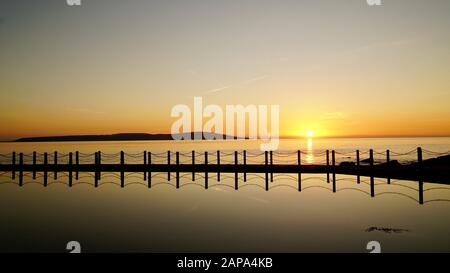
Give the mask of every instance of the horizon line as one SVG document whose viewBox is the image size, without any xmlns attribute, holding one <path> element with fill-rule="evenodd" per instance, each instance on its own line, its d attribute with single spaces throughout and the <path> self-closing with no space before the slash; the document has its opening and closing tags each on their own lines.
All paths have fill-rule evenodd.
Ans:
<svg viewBox="0 0 450 273">
<path fill-rule="evenodd" d="M 414 134 L 407 134 L 403 135 L 399 134 L 395 135 L 357 135 L 346 135 L 314 136 L 310 137 L 306 136 L 294 135 L 287 135 L 279 136 L 279 139 L 329 139 L 352 138 L 441 138 L 450 137 L 450 135 L 436 135 Z M 140 134 L 155 135 L 172 135 L 169 133 L 150 133 L 137 132 L 133 133 L 122 133 L 100 134 L 78 134 L 56 135 L 29 136 L 13 138 L 2 140 L 0 142 L 15 142 L 21 139 L 34 138 L 41 138 L 64 137 L 71 137 L 94 136 L 100 136 L 125 135 L 136 135 Z M 245 138 L 238 138 L 233 140 L 261 140 L 259 139 L 249 139 L 247 135 Z M 225 134 L 206 132 L 201 133 L 214 134 L 226 136 Z M 189 132 L 187 133 L 178 133 L 181 134 L 197 134 L 201 132 Z M 225 140 L 231 140 L 229 139 L 214 139 L 218 141 Z"/>
</svg>

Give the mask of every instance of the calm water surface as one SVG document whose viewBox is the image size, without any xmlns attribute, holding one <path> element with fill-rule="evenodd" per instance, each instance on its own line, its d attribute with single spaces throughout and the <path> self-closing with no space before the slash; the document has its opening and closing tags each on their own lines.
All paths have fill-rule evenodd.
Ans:
<svg viewBox="0 0 450 273">
<path fill-rule="evenodd" d="M 33 181 L 31 174 L 25 173 L 25 186 L 20 188 L 11 178 L 11 173 L 0 173 L 0 251 L 64 251 L 67 241 L 75 240 L 81 243 L 83 251 L 208 252 L 365 252 L 367 241 L 378 240 L 384 252 L 450 252 L 450 201 L 450 186 L 425 183 L 425 205 L 418 205 L 417 182 L 393 180 L 389 186 L 384 179 L 376 179 L 376 196 L 371 199 L 367 176 L 361 178 L 361 184 L 356 184 L 356 177 L 337 175 L 337 193 L 333 193 L 325 175 L 303 175 L 303 192 L 296 191 L 297 176 L 275 174 L 268 193 L 264 189 L 264 179 L 262 175 L 248 174 L 248 181 L 244 183 L 240 174 L 240 189 L 234 190 L 234 174 L 222 174 L 220 184 L 216 179 L 216 174 L 209 174 L 209 190 L 204 189 L 203 174 L 198 174 L 194 183 L 190 174 L 182 174 L 180 190 L 174 188 L 174 179 L 167 181 L 167 173 L 153 173 L 153 187 L 148 189 L 141 173 L 127 174 L 126 187 L 120 189 L 117 174 L 103 173 L 99 188 L 94 188 L 92 174 L 82 173 L 71 189 L 67 185 L 67 174 L 60 173 L 55 181 L 50 174 L 49 187 L 43 188 L 41 173 Z M 39 153 L 58 151 L 63 163 L 68 152 L 79 151 L 84 154 L 86 163 L 93 159 L 89 155 L 96 151 L 103 151 L 105 162 L 114 161 L 113 155 L 122 150 L 128 153 L 127 162 L 142 163 L 140 153 L 145 150 L 163 154 L 168 150 L 184 152 L 188 162 L 191 149 L 201 152 L 222 150 L 224 161 L 232 160 L 232 151 L 245 149 L 256 155 L 260 153 L 258 142 L 247 141 L 229 142 L 188 142 L 148 141 L 141 142 L 0 143 L 0 153 L 6 155 L 0 159 L 0 163 L 10 162 L 7 157 L 12 151 L 28 153 L 35 151 Z M 289 155 L 299 149 L 304 153 L 301 164 L 324 163 L 324 149 L 337 149 L 339 162 L 354 160 L 354 150 L 361 149 L 363 157 L 368 149 L 373 148 L 379 161 L 384 160 L 386 148 L 393 151 L 392 160 L 413 161 L 417 157 L 414 151 L 418 145 L 433 153 L 424 153 L 425 159 L 450 151 L 450 138 L 396 138 L 392 139 L 339 139 L 283 140 L 280 144 L 281 156 L 273 158 L 275 162 L 288 163 L 296 158 Z M 400 230 L 397 232 L 367 231 L 371 227 Z M 164 157 L 155 156 L 154 161 L 165 161 Z M 261 158 L 256 156 L 251 159 L 257 164 Z"/>
</svg>

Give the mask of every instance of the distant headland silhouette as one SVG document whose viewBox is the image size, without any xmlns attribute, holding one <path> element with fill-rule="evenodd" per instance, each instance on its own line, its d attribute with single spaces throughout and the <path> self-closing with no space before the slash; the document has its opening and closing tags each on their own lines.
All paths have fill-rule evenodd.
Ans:
<svg viewBox="0 0 450 273">
<path fill-rule="evenodd" d="M 221 134 L 210 133 L 204 132 L 203 134 L 200 132 L 193 132 L 189 133 L 185 133 L 173 135 L 171 134 L 159 134 L 137 133 L 122 133 L 106 135 L 79 135 L 57 136 L 35 137 L 18 138 L 12 142 L 61 142 L 84 141 L 134 141 L 157 140 L 170 140 L 179 139 L 183 136 L 183 139 L 200 139 L 204 140 L 209 139 L 217 139 L 219 140 L 228 138 L 229 139 L 237 139 L 237 137 L 229 136 Z"/>
</svg>

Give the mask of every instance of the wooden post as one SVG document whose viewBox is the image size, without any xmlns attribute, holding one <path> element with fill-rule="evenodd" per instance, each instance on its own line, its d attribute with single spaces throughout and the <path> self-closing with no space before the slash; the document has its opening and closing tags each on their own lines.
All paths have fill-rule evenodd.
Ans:
<svg viewBox="0 0 450 273">
<path fill-rule="evenodd" d="M 57 172 L 58 158 L 58 154 L 56 150 L 54 153 L 54 168 L 55 166 L 54 175 L 54 180 L 57 180 Z"/>
<path fill-rule="evenodd" d="M 217 178 L 218 182 L 220 182 L 220 152 L 218 149 L 217 154 Z"/>
<path fill-rule="evenodd" d="M 44 187 L 47 187 L 48 181 L 47 164 L 48 166 L 48 155 L 46 151 L 44 154 Z"/>
<path fill-rule="evenodd" d="M 370 183 L 371 197 L 373 197 L 375 196 L 374 185 L 373 167 L 374 166 L 373 149 L 370 149 L 369 154 L 369 158 L 371 170 L 370 169 L 371 174 L 370 179 Z"/>
<path fill-rule="evenodd" d="M 246 150 L 244 150 L 243 153 L 243 162 L 244 172 L 243 174 L 244 182 L 247 182 L 247 173 L 246 169 L 247 165 L 246 154 Z"/>
<path fill-rule="evenodd" d="M 94 173 L 94 182 L 95 182 L 94 184 L 97 189 L 98 185 L 98 169 L 99 165 L 98 163 L 99 159 L 99 155 L 98 152 L 95 152 L 95 160 L 94 167 L 95 165 L 94 170 L 95 168 Z"/>
<path fill-rule="evenodd" d="M 268 175 L 268 151 L 265 151 L 265 188 L 267 192 L 269 189 L 269 184 L 268 180 L 269 182 Z"/>
<path fill-rule="evenodd" d="M 423 162 L 422 153 L 422 148 L 420 147 L 417 148 L 418 161 L 418 165 L 419 189 L 419 204 L 424 204 L 424 192 L 423 185 L 424 183 L 422 177 L 422 160 Z"/>
<path fill-rule="evenodd" d="M 207 170 L 208 166 L 208 153 L 209 152 L 205 151 L 205 189 L 208 189 L 208 168 Z"/>
<path fill-rule="evenodd" d="M 390 168 L 391 170 L 390 161 L 390 150 L 388 150 L 390 149 L 386 150 L 386 155 L 387 169 L 388 167 L 387 174 L 387 182 L 389 185 L 391 181 L 390 176 Z"/>
<path fill-rule="evenodd" d="M 336 173 L 335 166 L 336 168 L 335 163 L 336 163 L 335 160 L 335 152 L 336 151 L 332 150 L 332 173 L 333 187 L 333 191 L 335 194 L 336 190 Z"/>
<path fill-rule="evenodd" d="M 330 163 L 329 156 L 329 150 L 326 150 L 326 158 L 327 174 L 327 183 L 330 183 L 330 179 L 329 166 L 329 161 Z"/>
<path fill-rule="evenodd" d="M 270 151 L 270 170 L 271 168 L 270 177 L 270 182 L 273 182 L 273 151 Z"/>
<path fill-rule="evenodd" d="M 234 152 L 235 166 L 235 190 L 238 190 L 238 156 L 237 151 Z"/>
<path fill-rule="evenodd" d="M 123 150 L 122 152 L 121 150 L 120 155 L 121 172 L 120 174 L 121 180 L 121 187 L 124 188 L 125 184 L 125 176 L 124 171 L 125 165 L 124 167 L 125 162 L 125 158 Z"/>
<path fill-rule="evenodd" d="M 75 161 L 76 169 L 75 176 L 75 180 L 78 180 L 79 178 L 79 153 L 80 152 L 76 151 L 75 156 Z"/>
<path fill-rule="evenodd" d="M 144 159 L 143 157 L 144 163 L 143 163 L 144 165 L 144 181 L 148 180 L 147 179 L 147 151 L 144 151 Z"/>
<path fill-rule="evenodd" d="M 37 158 L 37 154 L 34 150 L 33 155 L 33 180 L 37 179 L 36 178 L 36 170 Z"/>
<path fill-rule="evenodd" d="M 170 151 L 167 151 L 167 156 L 168 172 L 168 181 L 172 180 L 171 179 L 171 173 L 170 171 L 171 161 L 170 157 L 171 153 Z"/>
<path fill-rule="evenodd" d="M 301 152 L 299 149 L 297 152 L 298 169 L 298 191 L 299 191 L 303 190 L 301 188 Z"/>
<path fill-rule="evenodd" d="M 176 188 L 179 189 L 180 183 L 179 167 L 179 153 L 177 150 L 176 155 Z"/>
<path fill-rule="evenodd" d="M 357 184 L 360 184 L 359 165 L 360 167 L 360 151 L 358 150 L 356 150 L 356 165 L 358 169 L 357 172 L 358 172 L 357 179 Z"/>
<path fill-rule="evenodd" d="M 68 163 L 69 167 L 69 187 L 72 187 L 72 176 L 73 160 L 73 154 L 71 151 L 69 154 L 69 159 Z"/>
<path fill-rule="evenodd" d="M 15 180 L 16 172 L 15 174 L 16 164 L 16 152 L 12 152 L 12 180 Z"/>
<path fill-rule="evenodd" d="M 23 185 L 23 163 L 24 165 L 23 158 L 23 154 L 22 151 L 19 155 L 19 186 L 22 187 Z"/>
<path fill-rule="evenodd" d="M 148 174 L 148 188 L 151 188 L 152 178 L 151 164 L 152 166 L 151 154 L 152 154 L 149 150 L 148 155 L 148 171 L 149 169 Z"/>
<path fill-rule="evenodd" d="M 98 179 L 100 182 L 101 178 L 101 166 L 102 168 L 101 159 L 101 151 L 98 151 L 98 164 L 97 168 L 98 172 Z"/>
<path fill-rule="evenodd" d="M 195 151 L 192 151 L 192 169 L 193 167 L 192 174 L 192 181 L 195 181 L 195 169 L 194 171 L 195 165 Z"/>
</svg>

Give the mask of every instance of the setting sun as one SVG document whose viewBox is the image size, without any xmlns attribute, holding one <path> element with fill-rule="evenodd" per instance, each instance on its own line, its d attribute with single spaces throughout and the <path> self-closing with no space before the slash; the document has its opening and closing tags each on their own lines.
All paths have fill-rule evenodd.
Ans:
<svg viewBox="0 0 450 273">
<path fill-rule="evenodd" d="M 312 130 L 308 130 L 306 133 L 306 135 L 309 139 L 310 138 L 314 136 L 314 132 Z"/>
</svg>

